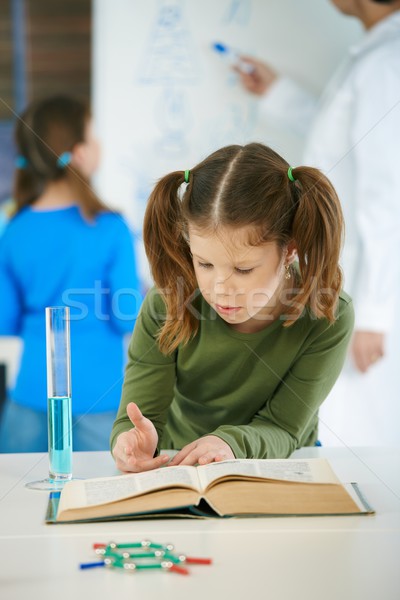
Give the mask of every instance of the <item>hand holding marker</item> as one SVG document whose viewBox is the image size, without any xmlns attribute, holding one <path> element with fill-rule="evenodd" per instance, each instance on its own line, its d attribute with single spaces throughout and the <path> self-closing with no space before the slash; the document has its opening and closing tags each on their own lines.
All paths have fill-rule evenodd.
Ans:
<svg viewBox="0 0 400 600">
<path fill-rule="evenodd" d="M 241 57 L 240 54 L 222 43 L 212 43 L 213 50 L 230 63 L 231 67 L 236 71 L 243 87 L 249 92 L 258 96 L 263 96 L 271 86 L 279 77 L 278 73 L 268 64 L 251 57 Z"/>
<path fill-rule="evenodd" d="M 256 69 L 253 65 L 241 59 L 239 54 L 227 45 L 218 42 L 212 44 L 212 48 L 230 63 L 230 65 L 235 67 L 245 74 L 250 74 Z"/>
</svg>

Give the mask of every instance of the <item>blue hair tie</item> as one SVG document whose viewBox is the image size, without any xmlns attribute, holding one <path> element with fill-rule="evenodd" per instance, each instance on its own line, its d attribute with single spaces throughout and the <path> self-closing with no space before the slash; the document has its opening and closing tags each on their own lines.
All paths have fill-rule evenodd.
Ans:
<svg viewBox="0 0 400 600">
<path fill-rule="evenodd" d="M 24 169 L 28 166 L 28 162 L 26 158 L 22 155 L 18 155 L 15 160 L 15 164 L 16 168 L 20 169 Z"/>
<path fill-rule="evenodd" d="M 72 157 L 72 156 L 71 152 L 64 152 L 58 157 L 57 162 L 57 166 L 61 168 L 64 168 L 70 164 Z"/>
</svg>

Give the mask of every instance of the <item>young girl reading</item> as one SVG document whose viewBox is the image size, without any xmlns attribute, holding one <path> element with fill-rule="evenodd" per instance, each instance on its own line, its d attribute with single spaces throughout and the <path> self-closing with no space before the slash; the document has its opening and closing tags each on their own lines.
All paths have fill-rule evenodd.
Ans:
<svg viewBox="0 0 400 600">
<path fill-rule="evenodd" d="M 118 469 L 135 472 L 158 467 L 167 462 L 169 457 L 158 455 L 161 448 L 179 450 L 170 464 L 204 464 L 229 458 L 265 458 L 288 457 L 296 448 L 316 444 L 319 409 L 341 371 L 352 330 L 354 317 L 351 299 L 343 292 L 341 271 L 338 263 L 342 239 L 343 220 L 339 200 L 329 180 L 316 169 L 304 166 L 293 169 L 275 152 L 262 144 L 252 143 L 245 146 L 228 146 L 215 152 L 191 170 L 173 172 L 160 179 L 150 197 L 144 221 L 144 242 L 156 286 L 146 297 L 131 341 L 121 403 L 111 436 L 111 447 Z"/>
</svg>

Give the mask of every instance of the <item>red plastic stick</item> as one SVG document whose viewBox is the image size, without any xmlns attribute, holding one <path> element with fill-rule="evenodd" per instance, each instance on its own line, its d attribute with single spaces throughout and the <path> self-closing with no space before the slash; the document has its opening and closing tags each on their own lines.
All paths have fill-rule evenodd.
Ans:
<svg viewBox="0 0 400 600">
<path fill-rule="evenodd" d="M 190 557 L 186 556 L 186 558 L 185 562 L 191 564 L 212 564 L 212 559 L 210 558 L 202 558 Z"/>
<path fill-rule="evenodd" d="M 189 571 L 183 567 L 179 566 L 178 566 L 174 564 L 168 569 L 171 571 L 176 572 L 183 575 L 188 575 L 189 573 Z"/>
</svg>

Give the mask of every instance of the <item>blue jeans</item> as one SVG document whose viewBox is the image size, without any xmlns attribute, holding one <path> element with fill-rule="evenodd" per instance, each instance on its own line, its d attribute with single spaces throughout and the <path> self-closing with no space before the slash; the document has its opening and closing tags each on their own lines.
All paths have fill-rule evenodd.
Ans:
<svg viewBox="0 0 400 600">
<path fill-rule="evenodd" d="M 0 426 L 0 452 L 6 453 L 33 452 L 48 452 L 48 421 L 47 412 L 39 411 L 17 404 L 7 399 L 2 416 Z M 85 451 L 108 450 L 111 431 L 117 412 L 110 412 L 79 415 L 74 415 L 72 419 L 73 451 Z"/>
</svg>

